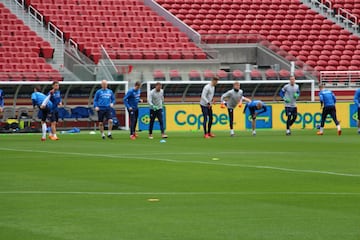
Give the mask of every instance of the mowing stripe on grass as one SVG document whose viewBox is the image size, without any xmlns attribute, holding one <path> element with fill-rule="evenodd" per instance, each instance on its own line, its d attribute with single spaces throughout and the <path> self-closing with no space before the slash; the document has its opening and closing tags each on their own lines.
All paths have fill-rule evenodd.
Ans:
<svg viewBox="0 0 360 240">
<path fill-rule="evenodd" d="M 18 195 L 16 194 L 23 195 L 29 194 L 38 195 L 97 195 L 119 195 L 130 196 L 143 195 L 147 196 L 149 195 L 153 196 L 160 195 L 166 196 L 179 195 L 194 195 L 192 196 L 201 195 L 341 195 L 345 196 L 352 195 L 359 195 L 360 197 L 360 193 L 342 192 L 82 192 L 76 191 L 72 192 L 60 191 L 0 191 L 0 195 Z"/>
<path fill-rule="evenodd" d="M 0 150 L 6 151 L 25 152 L 39 153 L 54 154 L 73 155 L 77 156 L 98 157 L 112 158 L 123 159 L 136 159 L 156 161 L 170 162 L 175 163 L 188 163 L 210 165 L 222 166 L 237 167 L 248 168 L 263 169 L 274 170 L 286 172 L 307 173 L 319 174 L 340 176 L 351 177 L 360 177 L 360 174 L 343 173 L 339 172 L 327 171 L 303 169 L 297 169 L 287 168 L 272 166 L 259 165 L 239 164 L 226 163 L 216 162 L 194 161 L 186 161 L 164 158 L 158 158 L 144 157 L 133 155 L 134 156 L 127 155 L 105 154 L 93 154 L 70 152 L 60 152 L 52 151 L 36 150 L 30 149 L 32 150 L 20 149 L 4 148 L 0 148 Z M 269 152 L 266 154 L 273 153 L 278 154 L 275 152 Z M 232 151 L 231 154 L 235 154 Z M 236 153 L 241 153 L 240 151 Z"/>
</svg>

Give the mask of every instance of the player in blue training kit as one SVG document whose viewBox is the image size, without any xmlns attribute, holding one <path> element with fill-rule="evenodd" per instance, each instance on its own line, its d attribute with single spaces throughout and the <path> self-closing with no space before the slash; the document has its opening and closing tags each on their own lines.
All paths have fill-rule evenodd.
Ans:
<svg viewBox="0 0 360 240">
<path fill-rule="evenodd" d="M 4 93 L 2 89 L 0 89 L 0 113 L 3 112 L 4 104 Z"/>
<path fill-rule="evenodd" d="M 295 123 L 298 113 L 297 112 L 297 107 L 296 102 L 300 95 L 300 90 L 299 86 L 295 82 L 295 78 L 296 77 L 292 76 L 290 78 L 290 82 L 287 84 L 283 86 L 279 93 L 280 97 L 284 100 L 285 106 L 285 111 L 287 116 L 286 129 L 286 135 L 290 137 L 291 133 L 290 127 Z"/>
<path fill-rule="evenodd" d="M 59 111 L 58 107 L 62 105 L 62 101 L 61 94 L 59 88 L 59 82 L 55 81 L 52 84 L 52 89 L 49 93 L 50 96 L 51 94 L 50 100 L 53 104 L 53 106 L 52 113 L 50 117 L 51 125 L 51 131 L 49 135 L 49 139 L 52 140 L 59 140 L 56 133 L 56 125 L 58 121 L 59 117 Z"/>
<path fill-rule="evenodd" d="M 247 108 L 249 109 L 251 117 L 252 117 L 252 135 L 255 136 L 256 134 L 256 119 L 257 115 L 261 114 L 267 111 L 267 107 L 266 106 L 262 101 L 258 100 L 252 100 L 251 102 L 247 103 L 245 107 L 243 112 L 245 113 Z"/>
<path fill-rule="evenodd" d="M 357 115 L 358 119 L 358 132 L 360 135 L 360 88 L 356 90 L 354 96 L 354 102 L 358 109 Z"/>
<path fill-rule="evenodd" d="M 41 120 L 42 132 L 42 136 L 41 141 L 45 141 L 46 139 L 46 133 L 47 129 L 46 120 L 48 116 L 52 113 L 53 105 L 51 101 L 50 100 L 51 94 L 47 96 L 39 91 L 41 91 L 41 90 L 40 86 L 34 87 L 34 91 L 31 96 L 32 102 L 34 108 L 37 106 L 40 110 L 42 114 Z"/>
<path fill-rule="evenodd" d="M 94 97 L 94 106 L 95 110 L 98 114 L 98 121 L 102 139 L 105 140 L 104 127 L 104 121 L 107 120 L 108 122 L 108 137 L 109 139 L 113 139 L 112 134 L 112 129 L 113 125 L 112 114 L 111 108 L 114 106 L 115 102 L 115 97 L 113 91 L 110 89 L 108 89 L 108 84 L 106 80 L 102 80 L 101 85 L 101 89 L 97 90 Z"/>
<path fill-rule="evenodd" d="M 124 97 L 124 103 L 126 107 L 130 117 L 130 136 L 131 140 L 135 140 L 137 136 L 136 133 L 136 127 L 138 119 L 138 103 L 142 101 L 140 98 L 141 91 L 140 90 L 141 84 L 138 80 L 135 84 L 134 88 L 130 89 L 126 94 Z"/>
<path fill-rule="evenodd" d="M 321 106 L 323 110 L 322 113 L 320 129 L 317 133 L 319 135 L 323 135 L 324 127 L 326 118 L 329 113 L 337 127 L 337 131 L 339 136 L 340 136 L 342 132 L 341 131 L 340 123 L 337 119 L 336 112 L 336 108 L 335 106 L 336 102 L 336 98 L 333 92 L 329 90 L 325 89 L 323 85 L 320 85 L 319 88 L 320 90 L 319 95 Z"/>
</svg>

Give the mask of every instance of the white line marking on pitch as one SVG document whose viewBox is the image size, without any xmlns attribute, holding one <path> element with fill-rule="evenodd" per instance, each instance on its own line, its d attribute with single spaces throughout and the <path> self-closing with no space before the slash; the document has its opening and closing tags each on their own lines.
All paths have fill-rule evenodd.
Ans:
<svg viewBox="0 0 360 240">
<path fill-rule="evenodd" d="M 22 194 L 47 195 L 52 195 L 50 194 L 59 195 L 121 195 L 125 196 L 156 195 L 173 196 L 177 195 L 181 196 L 182 195 L 191 195 L 195 196 L 208 195 L 340 195 L 347 196 L 349 195 L 360 196 L 360 193 L 342 192 L 86 192 L 76 191 L 72 192 L 62 191 L 0 191 L 0 195 Z"/>
<path fill-rule="evenodd" d="M 128 159 L 126 158 L 134 159 L 138 159 L 147 160 L 168 162 L 177 163 L 188 163 L 210 165 L 224 166 L 237 167 L 247 168 L 264 169 L 275 170 L 287 172 L 308 173 L 315 173 L 320 174 L 340 176 L 353 177 L 360 177 L 360 174 L 343 173 L 330 171 L 313 170 L 305 169 L 296 169 L 279 167 L 259 165 L 242 164 L 228 163 L 215 162 L 195 161 L 186 161 L 178 160 L 163 158 L 156 158 L 135 156 L 131 156 L 111 154 L 89 154 L 85 153 L 65 152 L 48 151 L 40 150 L 13 149 L 11 148 L 0 148 L 0 150 L 9 151 L 23 152 L 44 153 L 51 154 L 74 155 L 78 156 L 99 157 L 115 158 Z"/>
</svg>

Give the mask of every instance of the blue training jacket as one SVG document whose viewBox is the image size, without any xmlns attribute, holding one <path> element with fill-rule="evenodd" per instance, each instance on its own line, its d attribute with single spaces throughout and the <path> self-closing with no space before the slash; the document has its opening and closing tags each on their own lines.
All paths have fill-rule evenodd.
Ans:
<svg viewBox="0 0 360 240">
<path fill-rule="evenodd" d="M 140 96 L 141 92 L 140 89 L 136 90 L 133 88 L 129 90 L 124 97 L 124 103 L 127 109 L 129 109 L 131 107 L 132 109 L 136 109 L 138 108 L 138 104 L 140 101 Z"/>
<path fill-rule="evenodd" d="M 58 109 L 58 105 L 60 104 L 62 100 L 60 91 L 58 90 L 59 91 L 55 91 L 53 95 L 51 96 L 50 100 L 53 104 L 53 109 L 56 110 Z M 50 92 L 49 93 L 50 95 Z"/>
<path fill-rule="evenodd" d="M 4 94 L 2 89 L 0 89 L 0 107 L 3 107 L 4 105 L 4 98 L 3 94 Z"/>
<path fill-rule="evenodd" d="M 33 106 L 36 106 L 40 107 L 43 102 L 46 98 L 47 96 L 44 94 L 40 92 L 35 92 L 33 93 L 32 93 L 31 97 Z M 49 100 L 46 106 L 47 108 L 52 109 L 53 107 L 53 105 L 51 101 Z"/>
<path fill-rule="evenodd" d="M 256 107 L 258 103 L 262 103 L 262 108 L 260 109 L 263 109 L 259 112 L 257 113 L 259 114 L 263 113 L 267 111 L 267 107 L 266 106 L 262 101 L 258 100 L 254 100 L 246 104 L 245 109 L 244 107 L 244 112 L 245 112 L 247 108 L 251 108 Z M 259 108 L 258 110 L 260 110 Z"/>
<path fill-rule="evenodd" d="M 360 107 L 360 88 L 356 90 L 354 97 L 354 101 L 357 106 Z"/>
<path fill-rule="evenodd" d="M 323 107 L 328 107 L 335 106 L 336 100 L 336 98 L 333 92 L 329 90 L 325 89 L 324 89 L 319 92 L 320 102 L 325 106 Z"/>
<path fill-rule="evenodd" d="M 115 104 L 115 97 L 113 91 L 109 89 L 100 89 L 96 91 L 94 99 L 94 108 L 99 107 L 100 110 L 105 110 L 110 109 L 110 104 Z"/>
</svg>

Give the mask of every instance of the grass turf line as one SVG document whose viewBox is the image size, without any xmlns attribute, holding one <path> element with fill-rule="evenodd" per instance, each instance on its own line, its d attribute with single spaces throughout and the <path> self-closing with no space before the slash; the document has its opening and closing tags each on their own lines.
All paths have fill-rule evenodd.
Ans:
<svg viewBox="0 0 360 240">
<path fill-rule="evenodd" d="M 335 130 L 327 130 L 324 136 L 316 136 L 314 131 L 293 131 L 293 136 L 287 138 L 282 131 L 258 131 L 258 136 L 252 137 L 249 132 L 238 133 L 238 137 L 230 138 L 227 132 L 218 132 L 215 139 L 203 139 L 200 133 L 170 133 L 170 137 L 165 144 L 159 143 L 160 138 L 149 140 L 146 133 L 140 133 L 140 138 L 135 141 L 130 141 L 126 132 L 114 132 L 115 140 L 101 140 L 99 135 L 61 135 L 61 141 L 40 143 L 39 135 L 1 135 L 0 180 L 0 239 L 195 239 L 360 239 L 360 225 L 359 194 L 360 178 L 351 175 L 360 175 L 359 137 L 354 130 L 345 129 L 342 137 L 336 136 Z M 279 171 L 275 169 L 239 167 L 246 165 L 342 173 L 349 175 L 332 175 L 313 172 Z M 125 194 L 61 194 L 61 192 L 120 193 Z M 159 198 L 160 202 L 147 202 L 148 198 Z M 20 192 L 44 192 L 44 194 L 24 194 Z M 64 151 L 71 154 L 58 154 Z M 174 161 L 160 161 L 166 159 Z M 17 149 L 26 151 L 13 151 Z"/>
</svg>

